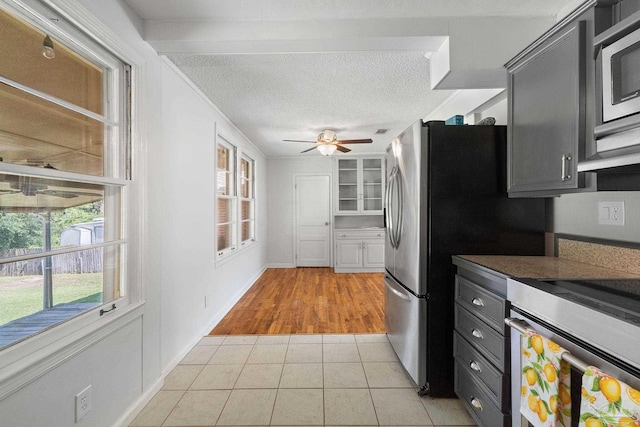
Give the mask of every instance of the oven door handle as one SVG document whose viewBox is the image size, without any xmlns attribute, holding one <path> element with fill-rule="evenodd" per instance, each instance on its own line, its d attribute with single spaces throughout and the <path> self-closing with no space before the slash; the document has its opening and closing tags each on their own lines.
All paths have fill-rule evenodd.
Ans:
<svg viewBox="0 0 640 427">
<path fill-rule="evenodd" d="M 526 334 L 527 330 L 531 330 L 530 326 L 524 321 L 520 319 L 514 318 L 505 318 L 504 323 L 508 326 L 516 330 L 522 334 Z"/>
<path fill-rule="evenodd" d="M 510 318 L 505 318 L 504 321 L 508 326 L 517 331 L 521 334 L 526 334 L 530 331 L 536 332 L 524 321 L 520 319 Z M 566 352 L 561 355 L 561 358 L 579 370 L 579 371 L 584 372 L 589 366 L 589 364 L 574 356 L 570 352 Z"/>
</svg>

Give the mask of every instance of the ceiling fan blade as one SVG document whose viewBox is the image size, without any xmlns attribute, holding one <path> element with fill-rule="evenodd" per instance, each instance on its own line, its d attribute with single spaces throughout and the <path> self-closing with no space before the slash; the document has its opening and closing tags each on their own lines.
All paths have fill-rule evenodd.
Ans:
<svg viewBox="0 0 640 427">
<path fill-rule="evenodd" d="M 38 191 L 38 194 L 42 194 L 44 195 L 57 197 L 68 198 L 72 198 L 80 196 L 94 196 L 101 197 L 100 194 L 85 192 L 73 191 L 67 191 L 47 190 Z"/>
<path fill-rule="evenodd" d="M 283 142 L 296 142 L 313 143 L 317 143 L 317 141 L 298 140 L 283 140 Z"/>
<path fill-rule="evenodd" d="M 340 146 L 342 145 L 337 145 L 336 143 L 336 149 L 341 152 L 346 153 L 351 151 L 351 150 L 345 147 Z"/>
<path fill-rule="evenodd" d="M 0 195 L 7 194 L 13 194 L 18 193 L 21 191 L 17 190 L 0 190 Z"/>
<path fill-rule="evenodd" d="M 372 139 L 355 139 L 351 140 L 338 140 L 337 143 L 342 144 L 353 144 L 368 143 L 372 143 Z"/>
<path fill-rule="evenodd" d="M 302 151 L 301 153 L 305 153 L 313 150 L 317 148 L 316 147 L 312 147 L 312 148 Z"/>
</svg>

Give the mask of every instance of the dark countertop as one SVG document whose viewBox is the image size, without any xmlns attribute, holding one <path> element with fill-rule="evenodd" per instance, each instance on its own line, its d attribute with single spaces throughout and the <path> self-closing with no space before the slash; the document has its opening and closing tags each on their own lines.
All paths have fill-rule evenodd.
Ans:
<svg viewBox="0 0 640 427">
<path fill-rule="evenodd" d="M 462 259 L 498 272 L 513 278 L 528 278 L 544 280 L 563 279 L 615 279 L 638 278 L 637 274 L 611 269 L 575 261 L 555 257 L 539 256 L 513 256 L 491 255 L 457 255 Z"/>
</svg>

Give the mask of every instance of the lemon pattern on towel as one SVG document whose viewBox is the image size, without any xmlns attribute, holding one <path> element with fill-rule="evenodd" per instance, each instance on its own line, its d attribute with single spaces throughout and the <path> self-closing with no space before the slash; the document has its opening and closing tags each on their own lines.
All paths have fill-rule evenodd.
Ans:
<svg viewBox="0 0 640 427">
<path fill-rule="evenodd" d="M 640 392 L 621 381 L 593 367 L 589 367 L 585 372 L 582 378 L 582 395 L 579 427 L 606 427 L 610 426 L 623 427 L 640 427 Z"/>
<path fill-rule="evenodd" d="M 522 336 L 521 348 L 522 352 L 522 363 L 521 412 L 533 426 L 570 426 L 571 410 L 570 375 L 570 365 L 562 359 L 562 354 L 567 351 L 554 342 L 544 338 L 531 330 Z"/>
</svg>

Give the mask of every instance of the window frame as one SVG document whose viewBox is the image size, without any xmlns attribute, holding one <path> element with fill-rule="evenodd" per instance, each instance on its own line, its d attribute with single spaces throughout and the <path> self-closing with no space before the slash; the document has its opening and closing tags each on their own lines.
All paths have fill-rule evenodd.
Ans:
<svg viewBox="0 0 640 427">
<path fill-rule="evenodd" d="M 223 134 L 217 131 L 216 138 L 215 164 L 216 172 L 216 184 L 215 211 L 216 215 L 214 236 L 216 253 L 216 263 L 230 258 L 255 244 L 257 240 L 257 191 L 256 187 L 257 177 L 256 171 L 257 169 L 256 162 L 252 156 L 238 145 L 234 144 Z M 220 197 L 217 192 L 218 154 L 218 145 L 233 148 L 235 155 L 233 163 L 234 172 L 233 177 L 234 194 L 233 199 L 233 241 L 229 248 L 222 250 L 218 250 L 217 246 L 218 238 L 218 228 L 217 215 Z M 252 235 L 250 239 L 242 241 L 242 201 L 249 201 L 253 204 L 251 209 Z M 243 198 L 241 192 L 243 178 L 241 175 L 241 164 L 242 160 L 248 161 L 251 166 L 251 198 Z"/>
<path fill-rule="evenodd" d="M 110 68 L 109 88 L 105 98 L 111 100 L 114 95 L 124 102 L 118 111 L 112 103 L 108 104 L 105 113 L 119 118 L 117 151 L 105 153 L 105 176 L 101 177 L 56 170 L 44 170 L 27 166 L 5 163 L 0 164 L 0 171 L 10 174 L 112 185 L 121 188 L 120 201 L 116 209 L 120 222 L 121 249 L 119 279 L 123 294 L 118 300 L 103 304 L 8 347 L 0 351 L 0 400 L 117 330 L 142 316 L 144 303 L 143 286 L 144 281 L 142 260 L 146 251 L 146 244 L 142 238 L 145 230 L 146 204 L 143 200 L 146 186 L 146 160 L 136 153 L 145 153 L 146 141 L 141 132 L 143 115 L 139 100 L 142 88 L 141 81 L 143 58 L 132 50 L 108 27 L 72 0 L 0 0 L 0 7 L 7 12 L 34 25 L 78 53 L 94 58 L 100 58 L 102 50 L 115 59 L 114 63 L 128 66 L 126 74 L 113 77 L 114 68 Z M 115 302 L 118 309 L 103 316 L 100 310 L 110 308 Z M 124 162 L 106 163 L 124 157 Z M 137 178 L 131 177 L 134 164 Z M 128 85 L 118 84 L 123 77 Z M 104 57 L 97 61 L 104 64 Z"/>
<path fill-rule="evenodd" d="M 255 189 L 255 161 L 245 153 L 241 153 L 239 157 L 239 170 L 242 171 L 242 162 L 246 161 L 249 167 L 250 174 L 248 179 L 243 177 L 241 172 L 238 174 L 239 186 L 240 191 L 239 198 L 239 219 L 238 217 L 239 230 L 238 234 L 241 247 L 245 247 L 256 241 L 255 233 L 256 217 L 255 213 L 256 209 L 256 205 L 255 198 L 256 194 Z M 250 210 L 249 219 L 243 221 L 242 214 L 242 202 L 250 202 Z M 242 239 L 243 222 L 249 222 L 249 238 L 245 240 Z M 249 197 L 244 198 L 241 191 L 243 182 L 247 182 L 249 186 Z"/>
<path fill-rule="evenodd" d="M 216 178 L 215 225 L 215 237 L 217 258 L 220 259 L 232 253 L 236 250 L 238 237 L 237 231 L 238 201 L 238 163 L 238 152 L 237 147 L 219 134 L 216 143 L 216 151 L 215 162 Z M 230 230 L 229 245 L 221 250 L 218 246 L 219 240 L 219 227 L 228 225 Z M 229 221 L 222 223 L 218 221 L 218 210 L 220 207 L 220 200 L 227 200 L 230 211 L 228 214 Z M 219 168 L 218 163 L 219 159 L 218 155 L 218 151 L 221 146 L 229 152 L 230 158 L 228 162 L 229 170 Z M 219 174 L 222 172 L 226 174 L 228 178 L 226 182 L 230 187 L 227 195 L 219 194 L 218 189 Z"/>
</svg>

